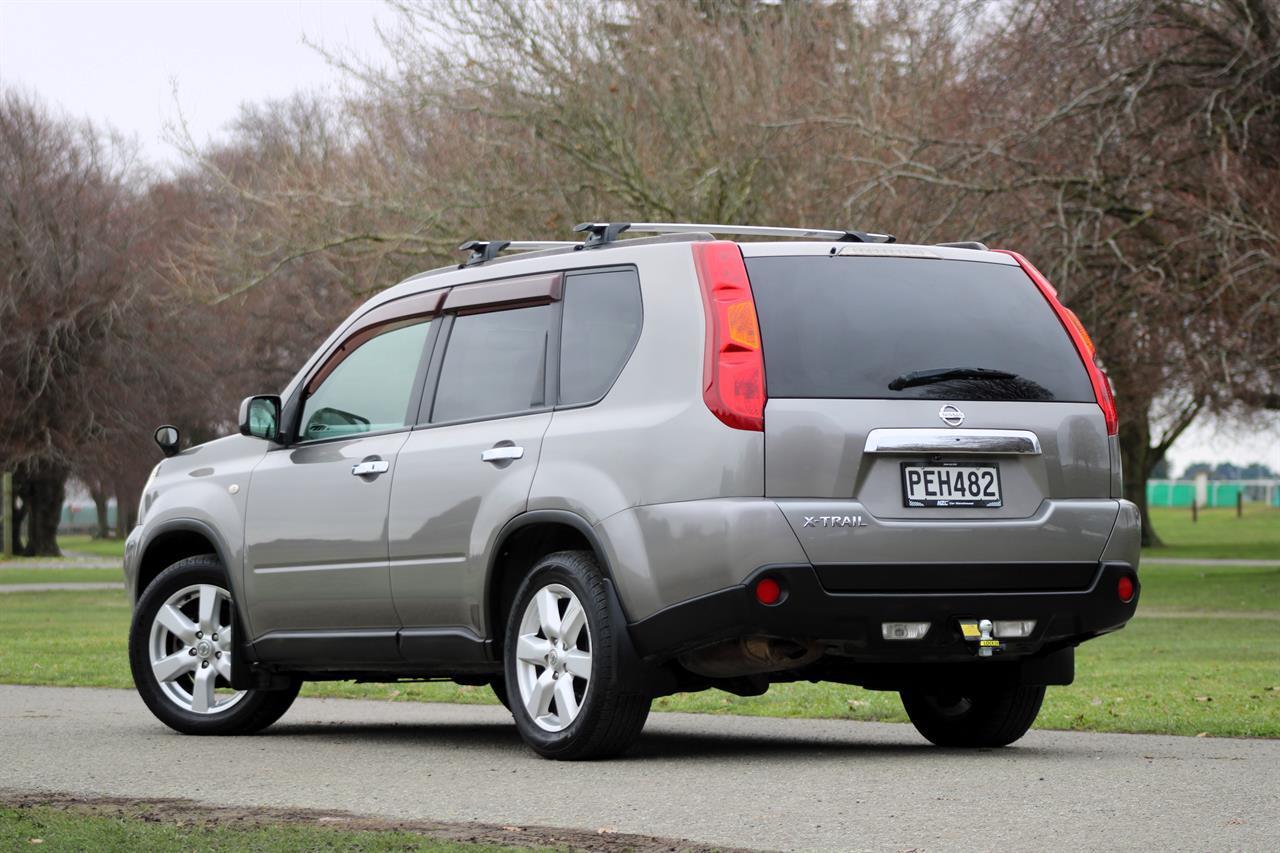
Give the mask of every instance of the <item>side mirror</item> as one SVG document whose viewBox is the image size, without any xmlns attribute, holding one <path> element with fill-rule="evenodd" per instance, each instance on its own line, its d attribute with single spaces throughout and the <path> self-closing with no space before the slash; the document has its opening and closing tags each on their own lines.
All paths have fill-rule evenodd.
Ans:
<svg viewBox="0 0 1280 853">
<path fill-rule="evenodd" d="M 258 395 L 246 398 L 241 403 L 239 417 L 239 430 L 242 435 L 274 441 L 279 440 L 279 429 L 281 413 L 281 398 L 276 395 Z"/>
<path fill-rule="evenodd" d="M 171 457 L 178 453 L 179 447 L 180 435 L 179 431 L 175 426 L 169 425 L 162 425 L 155 430 L 154 439 L 166 457 Z"/>
</svg>

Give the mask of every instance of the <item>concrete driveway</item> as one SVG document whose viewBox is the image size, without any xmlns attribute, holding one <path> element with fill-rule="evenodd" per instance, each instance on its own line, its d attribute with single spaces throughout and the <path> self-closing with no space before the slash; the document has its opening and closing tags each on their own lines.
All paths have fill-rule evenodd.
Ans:
<svg viewBox="0 0 1280 853">
<path fill-rule="evenodd" d="M 523 747 L 507 714 L 499 707 L 302 699 L 279 724 L 258 737 L 201 739 L 177 735 L 160 725 L 130 691 L 2 686 L 0 690 L 0 789 L 148 798 L 181 797 L 223 805 L 336 809 L 370 816 L 627 832 L 747 848 L 838 850 L 873 849 L 1274 849 L 1280 834 L 1280 741 L 1243 740 L 1034 731 L 1013 748 L 975 753 L 934 749 L 906 725 L 654 713 L 639 746 L 620 761 L 572 764 L 544 762 Z"/>
</svg>

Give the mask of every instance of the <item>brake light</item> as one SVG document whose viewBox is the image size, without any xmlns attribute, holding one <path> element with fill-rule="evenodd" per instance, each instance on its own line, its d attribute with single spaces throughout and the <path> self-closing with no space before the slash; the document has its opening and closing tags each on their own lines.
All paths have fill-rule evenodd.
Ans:
<svg viewBox="0 0 1280 853">
<path fill-rule="evenodd" d="M 763 411 L 766 400 L 765 375 L 757 316 L 742 254 L 736 243 L 727 241 L 693 243 L 692 250 L 706 313 L 706 349 L 704 359 L 704 401 L 711 412 L 726 425 L 737 429 L 762 431 L 764 427 Z"/>
<path fill-rule="evenodd" d="M 1073 341 L 1089 375 L 1096 399 L 1103 413 L 1108 435 L 1118 434 L 1118 412 L 1110 381 L 1098 363 L 1095 345 L 1078 317 L 1058 299 L 1056 290 L 1037 268 L 1019 253 L 1008 250 L 996 250 L 1014 258 L 1025 273 L 1029 276 L 1052 307 Z"/>
</svg>

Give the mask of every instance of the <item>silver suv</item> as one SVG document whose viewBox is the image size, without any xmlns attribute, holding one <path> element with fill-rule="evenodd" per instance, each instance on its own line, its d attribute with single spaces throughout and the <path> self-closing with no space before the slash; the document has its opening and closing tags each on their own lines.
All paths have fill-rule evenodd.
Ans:
<svg viewBox="0 0 1280 853">
<path fill-rule="evenodd" d="M 443 680 L 491 686 L 532 748 L 548 758 L 572 759 L 617 754 L 638 738 L 654 696 L 712 688 L 754 696 L 784 681 L 830 681 L 898 692 L 923 736 L 941 746 L 1005 746 L 1034 722 L 1047 685 L 1071 683 L 1077 644 L 1125 625 L 1137 606 L 1140 517 L 1122 497 L 1115 403 L 1084 328 L 1024 257 L 975 244 L 909 245 L 861 232 L 643 223 L 586 223 L 582 243 L 473 242 L 467 263 L 414 276 L 363 304 L 329 337 L 281 394 L 251 397 L 241 405 L 239 434 L 181 451 L 172 426 L 156 431 L 167 458 L 151 473 L 124 562 L 134 608 L 129 657 L 138 691 L 159 720 L 187 734 L 245 733 L 266 727 L 286 711 L 304 680 Z M 788 239 L 729 243 L 711 234 Z"/>
</svg>

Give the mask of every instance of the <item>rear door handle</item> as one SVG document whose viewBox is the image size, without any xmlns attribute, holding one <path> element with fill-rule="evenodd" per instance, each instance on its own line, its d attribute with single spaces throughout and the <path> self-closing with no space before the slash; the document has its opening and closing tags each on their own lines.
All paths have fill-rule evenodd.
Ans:
<svg viewBox="0 0 1280 853">
<path fill-rule="evenodd" d="M 353 465 L 352 470 L 352 475 L 357 476 L 363 476 L 374 475 L 384 473 L 389 470 L 389 462 L 385 460 L 375 459 L 369 459 Z"/>
<path fill-rule="evenodd" d="M 512 460 L 521 459 L 524 454 L 524 448 L 520 446 L 508 445 L 504 445 L 495 447 L 482 451 L 481 456 L 482 461 L 487 462 L 496 462 L 506 460 Z"/>
</svg>

